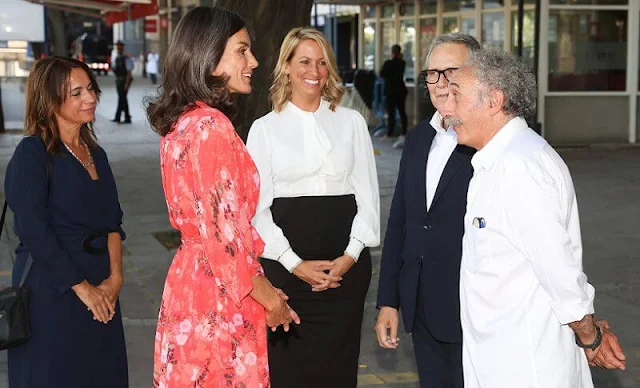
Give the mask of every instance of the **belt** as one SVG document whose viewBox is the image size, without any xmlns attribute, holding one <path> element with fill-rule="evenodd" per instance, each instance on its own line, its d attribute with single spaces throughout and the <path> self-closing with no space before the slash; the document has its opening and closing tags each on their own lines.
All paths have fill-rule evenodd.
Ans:
<svg viewBox="0 0 640 388">
<path fill-rule="evenodd" d="M 94 255 L 100 255 L 106 253 L 108 250 L 107 245 L 107 241 L 108 235 L 112 231 L 99 231 L 90 234 L 85 237 L 81 242 L 81 247 L 84 252 Z M 97 247 L 93 245 L 94 241 L 100 238 L 104 238 L 105 240 L 101 246 Z"/>
</svg>

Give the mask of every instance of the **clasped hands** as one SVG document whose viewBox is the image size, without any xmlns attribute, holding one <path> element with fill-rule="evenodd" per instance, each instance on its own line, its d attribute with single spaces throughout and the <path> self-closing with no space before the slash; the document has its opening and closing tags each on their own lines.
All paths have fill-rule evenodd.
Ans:
<svg viewBox="0 0 640 388">
<path fill-rule="evenodd" d="M 73 286 L 72 289 L 87 308 L 87 310 L 93 314 L 93 319 L 105 324 L 112 320 L 115 314 L 117 301 L 123 284 L 123 277 L 113 275 L 106 279 L 99 286 L 94 286 L 85 280 L 78 284 Z"/>
<path fill-rule="evenodd" d="M 313 292 L 319 292 L 324 291 L 330 288 L 336 288 L 340 287 L 343 275 L 355 264 L 355 259 L 346 254 L 333 260 L 308 260 L 302 262 L 293 269 L 293 274 L 310 285 Z"/>
<path fill-rule="evenodd" d="M 284 331 L 288 332 L 290 328 L 290 324 L 293 322 L 300 325 L 300 319 L 298 315 L 286 302 L 289 298 L 280 288 L 273 287 L 277 294 L 276 303 L 271 307 L 266 309 L 266 319 L 267 325 L 274 333 L 279 326 L 283 326 Z"/>
</svg>

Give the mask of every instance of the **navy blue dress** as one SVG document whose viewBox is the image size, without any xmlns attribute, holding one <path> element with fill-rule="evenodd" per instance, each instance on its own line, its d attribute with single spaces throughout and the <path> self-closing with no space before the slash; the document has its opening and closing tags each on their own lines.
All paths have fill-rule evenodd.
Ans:
<svg viewBox="0 0 640 388">
<path fill-rule="evenodd" d="M 110 275 L 109 253 L 91 254 L 82 249 L 82 239 L 96 231 L 118 231 L 124 237 L 121 227 L 122 213 L 118 199 L 115 181 L 104 150 L 99 147 L 91 151 L 99 179 L 94 181 L 81 164 L 60 144 L 61 152 L 47 156 L 42 141 L 36 137 L 25 137 L 18 145 L 8 165 L 5 181 L 5 193 L 10 207 L 15 214 L 15 228 L 20 244 L 16 251 L 16 263 L 13 273 L 13 283 L 17 285 L 28 255 L 32 254 L 33 264 L 25 285 L 30 289 L 30 320 L 32 335 L 26 344 L 8 351 L 9 387 L 14 388 L 115 388 L 128 387 L 128 375 L 125 343 L 119 303 L 113 319 L 106 325 L 94 320 L 91 313 L 70 288 L 86 279 L 91 285 L 98 285 Z M 95 248 L 106 247 L 106 237 L 92 241 Z"/>
</svg>

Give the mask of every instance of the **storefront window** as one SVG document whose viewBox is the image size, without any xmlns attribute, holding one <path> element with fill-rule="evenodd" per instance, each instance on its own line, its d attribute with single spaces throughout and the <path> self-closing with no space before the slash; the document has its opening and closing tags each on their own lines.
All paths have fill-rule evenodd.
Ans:
<svg viewBox="0 0 640 388">
<path fill-rule="evenodd" d="M 500 8 L 504 7 L 504 0 L 484 0 L 483 3 L 483 8 L 485 9 L 489 9 Z M 516 5 L 518 4 L 518 0 L 514 0 Z"/>
<path fill-rule="evenodd" d="M 376 6 L 372 5 L 365 5 L 364 8 L 364 18 L 375 18 L 376 16 Z"/>
<path fill-rule="evenodd" d="M 444 34 L 456 32 L 459 32 L 458 19 L 458 17 L 447 17 L 443 18 L 443 32 Z"/>
<path fill-rule="evenodd" d="M 550 0 L 550 5 L 628 5 L 628 0 Z"/>
<path fill-rule="evenodd" d="M 531 10 L 524 11 L 523 50 L 522 57 L 525 62 L 531 68 L 533 68 L 534 62 L 534 46 L 535 24 L 535 11 Z M 519 29 L 518 20 L 518 11 L 512 11 L 512 33 L 511 52 L 518 54 L 518 33 Z"/>
<path fill-rule="evenodd" d="M 418 42 L 421 46 L 421 56 L 419 66 L 419 70 L 426 70 L 426 61 L 429 49 L 431 44 L 433 40 L 436 36 L 437 28 L 437 19 L 433 18 L 429 18 L 425 19 L 420 19 L 420 33 Z"/>
<path fill-rule="evenodd" d="M 452 12 L 468 10 L 475 10 L 475 6 L 476 0 L 444 0 L 444 12 Z"/>
<path fill-rule="evenodd" d="M 475 37 L 477 36 L 476 28 L 475 17 L 466 17 L 462 19 L 461 28 L 461 32 L 468 34 Z"/>
<path fill-rule="evenodd" d="M 376 26 L 375 22 L 364 22 L 364 68 L 368 70 L 375 70 L 375 62 L 376 34 Z"/>
<path fill-rule="evenodd" d="M 490 13 L 483 13 L 482 18 L 483 23 L 482 40 L 484 47 L 491 47 L 500 49 L 504 48 L 504 12 L 492 12 Z"/>
<path fill-rule="evenodd" d="M 412 82 L 414 79 L 415 58 L 416 30 L 413 20 L 402 20 L 400 26 L 400 41 L 399 43 L 402 49 L 403 57 L 406 63 L 405 72 L 405 79 Z"/>
<path fill-rule="evenodd" d="M 383 5 L 382 8 L 382 18 L 391 18 L 395 16 L 395 9 L 394 5 Z"/>
<path fill-rule="evenodd" d="M 408 1 L 399 4 L 399 12 L 401 17 L 404 16 L 414 16 L 415 14 L 415 5 L 413 1 L 411 0 L 412 1 Z"/>
<path fill-rule="evenodd" d="M 392 45 L 397 44 L 396 40 L 394 24 L 393 22 L 381 22 L 382 36 L 382 47 L 381 58 L 383 62 L 391 57 L 391 49 Z"/>
<path fill-rule="evenodd" d="M 551 10 L 549 17 L 549 91 L 624 91 L 626 87 L 627 37 L 627 11 L 609 10 Z"/>
<path fill-rule="evenodd" d="M 436 14 L 437 10 L 437 0 L 420 0 L 420 13 L 424 15 L 425 14 Z"/>
</svg>

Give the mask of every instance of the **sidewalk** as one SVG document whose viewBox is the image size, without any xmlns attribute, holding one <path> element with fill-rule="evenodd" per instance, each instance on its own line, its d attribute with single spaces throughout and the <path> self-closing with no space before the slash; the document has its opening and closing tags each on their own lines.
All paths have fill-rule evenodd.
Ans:
<svg viewBox="0 0 640 388">
<path fill-rule="evenodd" d="M 125 216 L 123 228 L 127 233 L 124 262 L 125 282 L 121 296 L 129 363 L 131 388 L 146 388 L 151 386 L 155 324 L 166 273 L 174 252 L 166 250 L 151 233 L 170 230 L 159 174 L 158 149 L 159 137 L 149 129 L 142 106 L 143 96 L 156 92 L 147 79 L 137 78 L 129 95 L 133 125 L 119 125 L 111 122 L 117 103 L 113 77 L 99 77 L 103 94 L 96 125 L 100 144 L 106 149 L 118 186 L 120 199 Z M 640 245 L 637 222 L 640 212 L 640 148 L 615 150 L 567 150 L 563 155 L 573 174 L 581 210 L 586 271 L 597 290 L 596 307 L 599 316 L 608 319 L 618 335 L 628 357 L 626 372 L 594 371 L 595 387 L 640 387 L 640 334 L 637 329 L 640 318 Z M 418 387 L 410 335 L 402 332 L 400 349 L 393 351 L 383 350 L 378 347 L 373 328 L 377 314 L 375 307 L 380 253 L 380 248 L 372 250 L 374 273 L 365 308 L 360 365 L 360 387 Z M 376 156 L 380 185 L 382 222 L 386 224 L 401 151 L 392 149 L 391 143 L 375 140 L 375 144 L 380 153 Z M 12 252 L 16 242 L 3 233 L 0 249 L 0 284 L 5 285 L 9 282 Z M 15 133 L 0 134 L 0 177 L 3 183 L 6 164 L 22 135 Z M 0 387 L 6 387 L 6 351 L 0 354 Z M 6 226 L 13 229 L 10 220 Z"/>
</svg>

